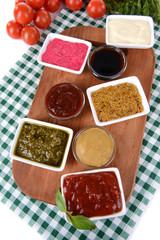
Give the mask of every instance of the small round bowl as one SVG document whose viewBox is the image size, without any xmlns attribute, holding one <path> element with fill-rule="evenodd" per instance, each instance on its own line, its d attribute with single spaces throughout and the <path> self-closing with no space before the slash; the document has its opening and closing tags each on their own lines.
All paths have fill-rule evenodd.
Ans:
<svg viewBox="0 0 160 240">
<path fill-rule="evenodd" d="M 81 112 L 85 104 L 85 96 L 81 89 L 75 85 L 67 82 L 63 82 L 53 86 L 48 92 L 45 98 L 45 106 L 47 111 L 52 118 L 59 120 L 68 120 L 73 118 L 79 115 Z"/>
<path fill-rule="evenodd" d="M 75 158 L 79 164 L 88 169 L 92 169 L 105 167 L 109 165 L 112 161 L 115 155 L 116 147 L 115 141 L 110 133 L 106 128 L 94 125 L 90 126 L 88 126 L 78 131 L 73 140 L 72 145 L 72 151 Z"/>
<path fill-rule="evenodd" d="M 120 49 L 113 46 L 108 45 L 104 45 L 104 46 L 97 47 L 92 50 L 89 56 L 88 61 L 88 65 L 89 69 L 94 76 L 102 80 L 110 80 L 115 79 L 122 75 L 124 72 L 127 66 L 127 62 L 126 57 L 123 51 Z"/>
</svg>

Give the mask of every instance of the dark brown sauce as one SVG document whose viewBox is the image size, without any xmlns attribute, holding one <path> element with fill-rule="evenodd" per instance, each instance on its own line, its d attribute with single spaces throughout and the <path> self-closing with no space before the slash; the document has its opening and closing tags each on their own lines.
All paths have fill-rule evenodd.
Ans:
<svg viewBox="0 0 160 240">
<path fill-rule="evenodd" d="M 69 83 L 64 83 L 56 85 L 52 88 L 51 89 L 48 93 L 45 100 L 46 106 L 50 114 L 53 116 L 61 118 L 67 118 L 72 116 L 78 113 L 80 110 L 83 104 L 83 96 L 80 90 L 75 86 Z"/>
<path fill-rule="evenodd" d="M 120 72 L 124 66 L 124 59 L 122 55 L 113 49 L 100 49 L 92 55 L 91 60 L 91 65 L 94 71 L 99 74 L 103 76 L 111 76 L 116 74 Z"/>
</svg>

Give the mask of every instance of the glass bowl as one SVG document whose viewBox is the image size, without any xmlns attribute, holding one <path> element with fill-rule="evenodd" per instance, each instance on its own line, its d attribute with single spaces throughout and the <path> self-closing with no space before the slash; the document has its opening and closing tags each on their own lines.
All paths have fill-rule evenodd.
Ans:
<svg viewBox="0 0 160 240">
<path fill-rule="evenodd" d="M 81 112 L 85 104 L 85 96 L 81 89 L 72 83 L 64 82 L 53 86 L 48 92 L 45 98 L 45 103 L 46 109 L 50 116 L 54 118 L 54 119 L 63 120 L 68 120 L 73 118 L 79 115 Z"/>
<path fill-rule="evenodd" d="M 94 125 L 90 126 L 88 126 L 78 131 L 73 140 L 72 145 L 72 151 L 75 158 L 79 164 L 88 169 L 100 168 L 108 166 L 112 161 L 115 155 L 116 147 L 115 141 L 110 133 L 106 128 Z"/>
<path fill-rule="evenodd" d="M 127 61 L 124 52 L 120 49 L 113 46 L 105 45 L 103 46 L 97 47 L 92 50 L 89 56 L 88 61 L 88 66 L 91 73 L 96 77 L 102 80 L 110 80 L 115 79 L 122 75 L 124 72 L 127 66 Z"/>
</svg>

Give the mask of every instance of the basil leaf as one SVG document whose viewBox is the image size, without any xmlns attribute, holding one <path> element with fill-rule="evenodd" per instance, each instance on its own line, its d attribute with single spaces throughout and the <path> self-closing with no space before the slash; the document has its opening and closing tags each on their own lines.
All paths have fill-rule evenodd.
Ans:
<svg viewBox="0 0 160 240">
<path fill-rule="evenodd" d="M 93 222 L 86 217 L 82 216 L 83 215 L 79 215 L 73 216 L 71 214 L 70 219 L 70 220 L 73 226 L 78 229 L 85 230 L 95 229 L 96 227 L 97 226 L 93 223 L 95 222 Z"/>
<path fill-rule="evenodd" d="M 60 189 L 59 188 L 56 194 L 56 203 L 58 207 L 61 212 L 66 212 L 67 210 L 66 209 L 66 205 L 63 197 L 62 196 L 61 191 L 60 193 Z"/>
</svg>

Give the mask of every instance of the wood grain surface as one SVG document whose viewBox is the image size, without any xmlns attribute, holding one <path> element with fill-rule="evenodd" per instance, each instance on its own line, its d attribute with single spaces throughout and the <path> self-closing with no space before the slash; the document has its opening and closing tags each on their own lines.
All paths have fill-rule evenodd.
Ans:
<svg viewBox="0 0 160 240">
<path fill-rule="evenodd" d="M 91 86 L 105 82 L 98 79 L 89 72 L 87 64 L 82 74 L 80 75 L 73 74 L 51 68 L 45 67 L 43 72 L 35 95 L 29 112 L 28 117 L 39 120 L 58 124 L 72 128 L 75 134 L 79 129 L 89 125 L 95 125 L 86 94 L 86 89 Z M 116 143 L 116 154 L 114 160 L 108 167 L 117 167 L 120 171 L 126 202 L 128 201 L 132 193 L 135 181 L 140 155 L 146 119 L 146 116 L 141 117 L 114 124 L 105 127 L 110 131 L 114 138 Z M 81 171 L 85 171 L 86 169 L 79 165 L 74 158 L 72 152 L 72 148 L 70 150 L 65 168 L 63 172 L 57 172 L 40 168 L 14 160 L 12 164 L 12 170 L 14 179 L 18 187 L 27 195 L 35 199 L 55 205 L 55 195 L 60 185 L 61 174 Z M 74 119 L 67 121 L 60 121 L 52 119 L 48 114 L 45 108 L 44 103 L 45 96 L 48 90 L 54 85 L 61 82 L 70 82 L 75 84 L 82 89 L 86 97 L 86 104 L 81 114 Z M 123 49 L 127 58 L 127 68 L 125 72 L 121 77 L 136 76 L 139 78 L 147 98 L 149 102 L 155 66 L 155 56 L 152 48 L 144 50 L 140 49 Z M 105 44 L 105 29 L 90 27 L 79 26 L 65 30 L 62 34 L 79 38 L 91 41 L 93 45 L 97 46 Z"/>
</svg>

